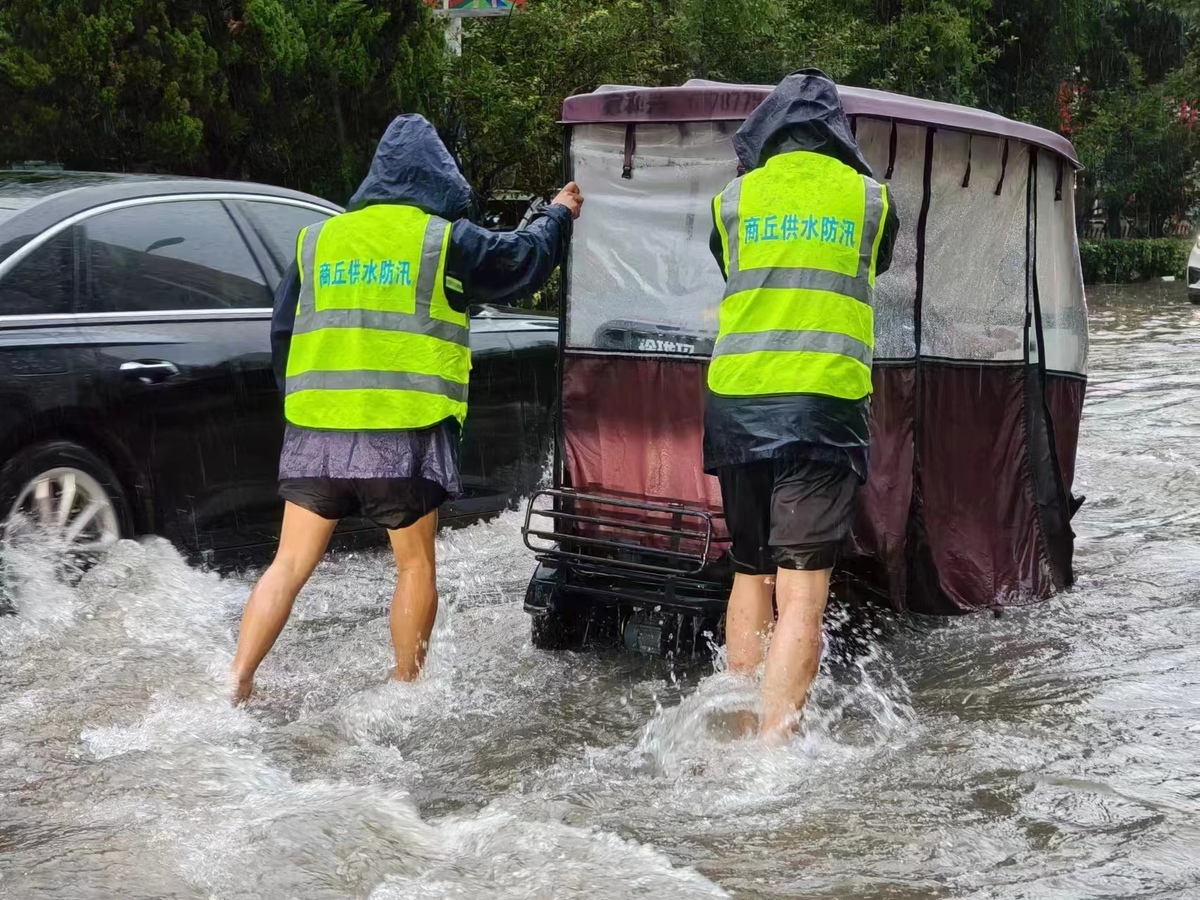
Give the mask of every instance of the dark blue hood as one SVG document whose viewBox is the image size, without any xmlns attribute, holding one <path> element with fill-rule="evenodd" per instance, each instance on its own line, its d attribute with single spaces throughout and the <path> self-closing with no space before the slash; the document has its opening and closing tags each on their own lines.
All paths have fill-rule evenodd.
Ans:
<svg viewBox="0 0 1200 900">
<path fill-rule="evenodd" d="M 779 152 L 806 150 L 832 156 L 869 178 L 873 174 L 854 137 L 834 82 L 819 69 L 804 69 L 787 76 L 741 125 L 732 142 L 739 161 L 746 171 L 756 169 Z"/>
<path fill-rule="evenodd" d="M 432 125 L 421 115 L 401 115 L 392 121 L 380 142 L 368 173 L 348 205 L 350 211 L 378 203 L 402 204 L 417 207 L 427 213 L 452 221 L 465 217 L 469 211 L 472 195 L 470 186 Z"/>
</svg>

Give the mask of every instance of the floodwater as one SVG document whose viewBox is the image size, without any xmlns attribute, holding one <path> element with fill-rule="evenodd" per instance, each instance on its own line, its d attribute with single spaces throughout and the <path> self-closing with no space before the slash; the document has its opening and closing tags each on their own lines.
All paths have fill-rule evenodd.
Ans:
<svg viewBox="0 0 1200 900">
<path fill-rule="evenodd" d="M 1076 519 L 1078 588 L 1031 611 L 942 622 L 896 621 L 859 664 L 820 675 L 805 732 L 789 747 L 767 752 L 730 738 L 723 713 L 751 702 L 746 690 L 710 664 L 688 668 L 642 657 L 551 655 L 532 650 L 520 598 L 532 564 L 520 541 L 518 514 L 440 537 L 442 610 L 425 679 L 414 685 L 390 685 L 386 609 L 393 579 L 387 559 L 371 553 L 324 563 L 259 678 L 259 698 L 245 709 L 231 709 L 221 687 L 249 582 L 191 570 L 164 542 L 125 543 L 81 578 L 63 578 L 46 548 L 9 554 L 21 615 L 0 618 L 0 896 L 7 898 L 372 898 L 966 898 L 1199 897 L 1200 888 L 1200 309 L 1162 285 L 1092 293 L 1093 356 L 1077 490 L 1089 499 Z"/>
</svg>

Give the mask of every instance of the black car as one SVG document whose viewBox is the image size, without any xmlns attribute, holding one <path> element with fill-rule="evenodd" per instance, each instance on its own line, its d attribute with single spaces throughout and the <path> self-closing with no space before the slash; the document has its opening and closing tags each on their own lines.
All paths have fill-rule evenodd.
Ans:
<svg viewBox="0 0 1200 900">
<path fill-rule="evenodd" d="M 299 229 L 341 211 L 335 205 L 303 193 L 257 184 L 189 179 L 61 173 L 0 172 L 0 519 L 16 527 L 40 524 L 60 529 L 81 548 L 149 532 L 166 536 L 190 555 L 218 558 L 271 545 L 277 539 L 281 510 L 276 478 L 283 428 L 282 405 L 271 367 L 269 331 L 273 293 L 293 255 Z M 500 511 L 537 484 L 549 452 L 557 341 L 556 318 L 478 306 L 471 315 L 471 406 L 460 454 L 465 496 L 443 509 L 444 520 L 475 518 Z M 352 535 L 369 529 L 364 522 L 346 522 L 341 530 Z"/>
</svg>

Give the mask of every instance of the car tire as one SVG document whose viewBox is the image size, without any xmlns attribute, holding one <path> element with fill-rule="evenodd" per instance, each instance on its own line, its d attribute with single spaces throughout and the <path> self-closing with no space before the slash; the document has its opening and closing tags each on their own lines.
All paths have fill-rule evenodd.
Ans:
<svg viewBox="0 0 1200 900">
<path fill-rule="evenodd" d="M 0 537 L 13 538 L 20 528 L 40 527 L 61 533 L 78 552 L 87 553 L 101 550 L 120 539 L 132 537 L 134 532 L 131 512 L 126 492 L 112 469 L 99 457 L 87 449 L 70 441 L 54 440 L 31 446 L 13 455 L 0 470 Z"/>
<path fill-rule="evenodd" d="M 552 607 L 533 614 L 531 618 L 531 642 L 536 649 L 550 651 L 578 650 L 582 648 L 587 632 L 587 619 L 578 609 L 564 609 L 560 607 Z"/>
</svg>

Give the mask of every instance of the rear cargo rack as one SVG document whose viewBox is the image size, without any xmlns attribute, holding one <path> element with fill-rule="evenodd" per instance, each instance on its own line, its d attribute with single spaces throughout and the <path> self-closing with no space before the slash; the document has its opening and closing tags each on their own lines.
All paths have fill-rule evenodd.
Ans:
<svg viewBox="0 0 1200 900">
<path fill-rule="evenodd" d="M 714 535 L 714 515 L 708 511 L 688 508 L 681 504 L 651 503 L 582 493 L 567 489 L 543 489 L 534 493 L 530 500 L 522 533 L 526 547 L 535 553 L 540 561 L 561 560 L 657 576 L 697 576 L 713 562 L 713 545 L 719 541 Z M 578 513 L 576 506 L 579 502 L 620 510 L 670 515 L 672 526 L 634 522 L 602 513 L 591 515 Z M 569 530 L 573 524 L 584 524 L 604 529 L 612 537 L 581 535 Z M 650 546 L 637 540 L 641 536 L 669 538 L 669 547 Z M 530 523 L 535 515 L 551 520 L 550 530 L 536 528 Z M 697 553 L 682 549 L 684 541 L 701 544 L 702 549 Z M 537 500 L 544 497 L 553 501 L 553 508 L 536 509 Z M 553 542 L 551 547 L 533 545 L 531 537 Z"/>
</svg>

